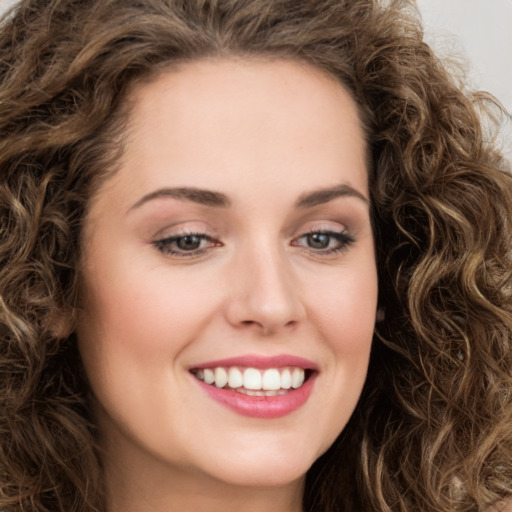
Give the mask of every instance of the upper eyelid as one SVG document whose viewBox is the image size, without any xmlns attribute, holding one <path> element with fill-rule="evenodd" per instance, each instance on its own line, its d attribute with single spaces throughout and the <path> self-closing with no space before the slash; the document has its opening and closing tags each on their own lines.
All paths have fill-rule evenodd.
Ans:
<svg viewBox="0 0 512 512">
<path fill-rule="evenodd" d="M 302 233 L 303 234 L 314 233 L 343 233 L 348 231 L 348 230 L 345 225 L 338 227 L 336 227 L 324 225 L 322 226 L 316 226 L 309 228 L 305 229 Z"/>
<path fill-rule="evenodd" d="M 190 235 L 207 236 L 211 238 L 219 237 L 219 233 L 216 231 L 205 226 L 202 222 L 197 223 L 193 222 L 191 226 L 187 225 L 181 226 L 179 224 L 175 226 L 168 226 L 158 230 L 156 234 L 152 236 L 152 240 L 162 240 Z M 200 224 L 198 226 L 194 224 Z"/>
<path fill-rule="evenodd" d="M 155 241 L 175 240 L 189 236 L 195 236 L 208 240 L 215 238 L 205 233 L 199 232 L 194 232 L 190 232 L 178 233 L 160 237 L 155 239 Z"/>
<path fill-rule="evenodd" d="M 165 256 L 171 256 L 179 258 L 192 257 L 202 255 L 210 248 L 218 245 L 218 242 L 212 237 L 202 233 L 185 233 L 183 234 L 171 235 L 167 237 L 156 239 L 151 242 L 152 245 Z M 188 251 L 176 247 L 172 248 L 171 245 L 181 238 L 187 237 L 188 236 L 197 236 L 212 246 L 209 247 L 199 248 Z"/>
<path fill-rule="evenodd" d="M 215 237 L 206 233 L 190 231 L 191 232 L 185 232 L 173 234 L 166 236 L 157 237 L 153 241 L 153 243 L 157 243 L 170 242 L 175 241 L 188 236 L 195 236 L 199 237 L 204 240 L 213 242 L 217 242 Z"/>
<path fill-rule="evenodd" d="M 164 255 L 177 257 L 192 257 L 205 254 L 210 249 L 222 246 L 222 243 L 207 235 L 198 233 L 189 233 L 191 234 L 175 235 L 155 240 L 151 244 Z M 328 231 L 312 230 L 304 232 L 290 241 L 291 245 L 299 247 L 297 241 L 311 234 L 319 233 L 328 235 L 336 239 L 340 246 L 336 247 L 320 249 L 306 248 L 309 252 L 319 255 L 332 255 L 335 253 L 341 252 L 349 248 L 356 240 L 355 238 L 345 231 Z M 181 238 L 187 237 L 185 236 L 197 236 L 210 245 L 206 247 L 194 249 L 189 251 L 175 247 L 171 249 L 171 245 Z"/>
<path fill-rule="evenodd" d="M 351 230 L 344 224 L 336 223 L 337 225 L 328 224 L 324 222 L 316 225 L 308 226 L 300 230 L 298 230 L 298 234 L 291 237 L 294 239 L 313 233 L 321 233 L 330 234 L 328 233 L 337 234 L 350 234 Z"/>
<path fill-rule="evenodd" d="M 291 240 L 297 240 L 312 234 L 323 234 L 333 236 L 338 236 L 345 237 L 348 239 L 355 241 L 355 236 L 346 229 L 339 230 L 331 229 L 311 229 L 313 230 L 306 231 L 295 237 Z"/>
<path fill-rule="evenodd" d="M 202 228 L 186 227 L 175 230 L 174 229 L 168 234 L 163 234 L 170 228 L 165 228 L 159 231 L 156 235 L 152 237 L 152 241 L 162 241 L 174 239 L 192 235 L 200 236 L 209 239 L 217 239 L 218 242 L 223 236 L 216 231 Z M 295 230 L 297 234 L 290 237 L 292 240 L 312 233 L 322 233 L 345 234 L 349 235 L 350 231 L 344 223 L 337 226 L 329 225 L 324 223 L 323 225 L 313 226 L 299 230 Z"/>
</svg>

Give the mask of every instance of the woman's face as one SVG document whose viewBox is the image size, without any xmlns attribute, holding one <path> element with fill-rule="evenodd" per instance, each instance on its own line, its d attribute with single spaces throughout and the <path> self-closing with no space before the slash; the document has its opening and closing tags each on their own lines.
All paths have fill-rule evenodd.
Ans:
<svg viewBox="0 0 512 512">
<path fill-rule="evenodd" d="M 355 407 L 366 376 L 377 305 L 377 279 L 369 209 L 365 146 L 354 102 L 341 85 L 308 65 L 284 61 L 219 60 L 191 63 L 138 87 L 132 95 L 133 106 L 119 171 L 103 185 L 90 204 L 83 237 L 82 311 L 77 330 L 82 359 L 97 403 L 95 411 L 106 449 L 107 467 L 149 475 L 207 478 L 238 485 L 275 486 L 297 482 L 342 431 Z"/>
</svg>

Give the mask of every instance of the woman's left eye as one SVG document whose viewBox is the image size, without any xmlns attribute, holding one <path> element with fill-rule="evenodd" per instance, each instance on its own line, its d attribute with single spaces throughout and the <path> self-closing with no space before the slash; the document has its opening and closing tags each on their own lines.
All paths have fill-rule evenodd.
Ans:
<svg viewBox="0 0 512 512">
<path fill-rule="evenodd" d="M 192 256 L 202 254 L 207 249 L 218 244 L 214 239 L 207 235 L 202 233 L 190 233 L 188 234 L 177 235 L 154 241 L 153 243 L 159 251 L 165 254 L 179 256 Z"/>
<path fill-rule="evenodd" d="M 217 240 L 203 233 L 184 233 L 153 241 L 153 245 L 163 254 L 172 256 L 183 257 L 197 256 L 203 254 L 210 248 L 221 245 Z M 311 252 L 316 254 L 325 255 L 333 254 L 347 249 L 356 240 L 345 231 L 319 230 L 306 233 L 295 239 L 291 243 L 293 246 L 302 247 Z"/>
<path fill-rule="evenodd" d="M 332 254 L 347 249 L 349 245 L 353 243 L 356 240 L 346 232 L 328 231 L 319 230 L 321 231 L 313 231 L 305 234 L 296 239 L 292 243 L 292 245 L 304 247 L 312 252 L 322 254 Z"/>
</svg>

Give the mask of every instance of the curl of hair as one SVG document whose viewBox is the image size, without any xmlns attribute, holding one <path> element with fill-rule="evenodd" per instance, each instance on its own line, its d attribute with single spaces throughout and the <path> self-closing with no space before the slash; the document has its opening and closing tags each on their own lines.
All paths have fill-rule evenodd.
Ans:
<svg viewBox="0 0 512 512">
<path fill-rule="evenodd" d="M 73 332 L 80 253 L 81 224 L 96 186 L 114 171 L 129 108 L 125 98 L 134 84 L 193 59 L 237 56 L 294 59 L 312 64 L 339 80 L 358 103 L 368 142 L 373 219 L 379 269 L 380 303 L 387 316 L 377 327 L 368 379 L 359 404 L 345 431 L 308 472 L 304 504 L 307 511 L 464 511 L 488 509 L 512 493 L 512 177 L 503 170 L 500 154 L 484 142 L 474 99 L 464 95 L 425 43 L 412 8 L 400 1 L 355 0 L 24 0 L 0 24 L 0 434 L 0 509 L 5 512 L 104 511 L 101 464 L 93 418 L 88 415 L 88 389 L 79 358 Z"/>
</svg>

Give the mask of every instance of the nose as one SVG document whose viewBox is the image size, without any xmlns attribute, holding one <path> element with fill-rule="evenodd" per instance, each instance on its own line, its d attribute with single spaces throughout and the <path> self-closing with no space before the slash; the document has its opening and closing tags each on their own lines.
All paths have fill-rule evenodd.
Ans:
<svg viewBox="0 0 512 512">
<path fill-rule="evenodd" d="M 252 251 L 248 254 L 239 255 L 238 260 L 229 277 L 230 283 L 230 295 L 226 309 L 226 316 L 229 323 L 239 329 L 248 329 L 253 330 L 263 335 L 270 335 L 296 326 L 305 318 L 305 310 L 301 296 L 300 286 L 290 268 L 290 263 L 285 256 L 280 254 L 278 250 L 269 248 L 265 250 Z"/>
</svg>

